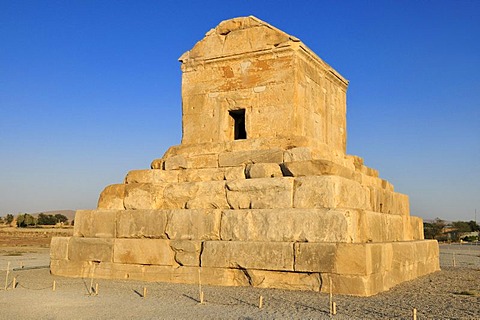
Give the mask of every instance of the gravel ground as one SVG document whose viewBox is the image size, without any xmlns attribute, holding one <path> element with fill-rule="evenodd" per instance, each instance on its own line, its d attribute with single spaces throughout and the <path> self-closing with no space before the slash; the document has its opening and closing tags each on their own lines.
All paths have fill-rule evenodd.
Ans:
<svg viewBox="0 0 480 320">
<path fill-rule="evenodd" d="M 205 297 L 205 304 L 198 304 L 198 285 L 190 285 L 112 280 L 94 280 L 94 284 L 98 282 L 98 295 L 88 295 L 90 279 L 78 279 L 50 276 L 48 268 L 28 269 L 37 266 L 41 267 L 48 264 L 48 249 L 31 250 L 27 248 L 8 250 L 4 248 L 0 250 L 0 289 L 4 288 L 5 270 L 9 260 L 12 269 L 23 265 L 25 269 L 10 272 L 9 281 L 9 290 L 0 290 L 0 318 L 5 319 L 221 319 L 329 319 L 328 294 L 308 292 L 236 287 L 223 287 L 203 286 Z M 417 308 L 417 319 L 480 319 L 480 246 L 458 245 L 440 245 L 442 271 L 399 285 L 387 292 L 366 298 L 335 295 L 334 300 L 337 305 L 337 314 L 334 319 L 412 319 L 412 309 Z M 10 289 L 14 275 L 18 283 L 16 289 Z M 258 308 L 259 296 L 264 298 L 264 305 L 262 309 Z M 56 283 L 56 291 L 52 290 L 53 279 Z M 143 297 L 144 286 L 147 288 L 147 296 Z"/>
</svg>

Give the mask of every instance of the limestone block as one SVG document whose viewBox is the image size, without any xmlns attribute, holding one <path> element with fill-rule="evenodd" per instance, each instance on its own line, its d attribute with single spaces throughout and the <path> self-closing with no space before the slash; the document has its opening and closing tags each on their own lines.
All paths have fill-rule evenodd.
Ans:
<svg viewBox="0 0 480 320">
<path fill-rule="evenodd" d="M 168 209 L 181 209 L 185 208 L 190 209 L 206 209 L 229 208 L 226 197 L 225 188 L 225 181 L 208 181 L 206 182 L 196 182 L 172 184 L 167 185 L 163 194 L 163 208 Z"/>
<path fill-rule="evenodd" d="M 186 157 L 187 168 L 217 168 L 218 166 L 218 154 L 193 154 Z"/>
<path fill-rule="evenodd" d="M 368 210 L 370 207 L 370 196 L 368 188 L 362 186 L 357 182 L 337 176 L 310 176 L 306 177 L 299 177 L 295 178 L 293 204 L 295 208 L 349 208 L 364 209 Z"/>
<path fill-rule="evenodd" d="M 295 243 L 295 271 L 306 272 L 334 272 L 337 247 L 335 243 Z"/>
<path fill-rule="evenodd" d="M 106 262 L 108 263 L 101 263 L 95 266 L 93 277 L 97 278 L 108 279 L 114 279 L 137 280 L 143 280 L 144 271 L 145 267 L 148 267 L 149 265 L 132 264 L 118 263 Z M 169 266 L 168 268 L 173 268 Z"/>
<path fill-rule="evenodd" d="M 203 168 L 201 169 L 188 169 L 177 171 L 171 171 L 174 172 L 179 172 L 179 182 L 190 182 L 213 181 L 217 181 L 224 180 L 225 173 L 225 169 L 215 168 Z"/>
<path fill-rule="evenodd" d="M 168 212 L 168 222 L 165 231 L 169 239 L 180 240 L 215 240 L 220 239 L 220 232 L 221 210 L 201 209 L 195 210 L 172 210 Z"/>
<path fill-rule="evenodd" d="M 165 159 L 164 160 L 164 166 L 165 170 L 173 170 L 184 169 L 188 167 L 188 164 L 186 159 L 184 155 L 179 154 L 179 155 L 172 156 Z"/>
<path fill-rule="evenodd" d="M 165 231 L 167 220 L 167 210 L 127 210 L 123 211 L 118 211 L 116 221 L 116 238 L 159 238 L 163 239 L 167 238 Z"/>
<path fill-rule="evenodd" d="M 186 183 L 168 184 L 165 188 L 163 194 L 163 200 L 162 209 L 182 209 L 186 208 L 187 202 L 195 197 L 198 193 L 199 188 L 199 184 L 193 182 L 191 183 Z"/>
<path fill-rule="evenodd" d="M 288 208 L 292 207 L 293 178 L 264 178 L 228 181 L 226 185 L 227 189 L 227 199 L 231 208 L 236 209 L 247 209 L 251 208 L 255 209 L 272 208 Z"/>
<path fill-rule="evenodd" d="M 384 233 L 384 241 L 400 241 L 411 240 L 406 238 L 404 226 L 404 220 L 402 216 L 398 215 L 387 214 L 383 214 L 384 224 L 383 235 Z M 371 231 L 371 226 L 370 229 Z M 378 241 L 380 240 L 375 240 Z"/>
<path fill-rule="evenodd" d="M 198 192 L 190 199 L 186 203 L 185 208 L 190 209 L 225 209 L 230 208 L 226 196 L 225 181 L 210 181 L 208 182 L 197 182 L 198 186 Z"/>
<path fill-rule="evenodd" d="M 202 241 L 184 240 L 172 240 L 170 243 L 171 248 L 174 252 L 174 256 L 176 263 L 182 266 L 193 266 L 200 267 L 200 255 L 202 247 Z"/>
<path fill-rule="evenodd" d="M 78 261 L 86 261 L 111 262 L 113 257 L 113 239 L 109 238 L 89 238 L 71 237 L 68 246 L 68 256 L 69 260 Z"/>
<path fill-rule="evenodd" d="M 359 231 L 359 239 L 365 242 L 399 241 L 403 241 L 409 239 L 405 233 L 404 222 L 402 216 L 396 215 L 385 214 L 377 212 L 367 211 L 363 211 L 359 213 L 361 215 L 358 229 Z"/>
<path fill-rule="evenodd" d="M 371 205 L 373 211 L 391 214 L 409 215 L 409 201 L 408 196 L 399 193 L 393 192 L 377 187 L 369 186 L 370 191 Z"/>
<path fill-rule="evenodd" d="M 296 177 L 303 176 L 310 176 L 333 175 L 343 177 L 349 179 L 354 179 L 354 173 L 353 171 L 328 160 L 309 160 L 305 161 L 286 162 L 281 164 L 283 173 L 288 176 L 292 176 Z"/>
<path fill-rule="evenodd" d="M 60 259 L 61 260 L 50 259 L 50 270 L 51 274 L 60 276 L 80 278 L 84 278 L 91 277 L 94 265 L 91 261 L 75 261 Z"/>
<path fill-rule="evenodd" d="M 297 148 L 292 148 L 285 151 L 284 152 L 284 162 L 304 161 L 313 159 L 312 158 L 312 153 L 310 149 L 311 148 L 303 147 L 295 147 Z"/>
<path fill-rule="evenodd" d="M 171 266 L 176 264 L 174 257 L 174 252 L 170 246 L 170 241 L 161 239 L 115 239 L 114 248 L 114 261 L 112 262 L 119 263 L 131 264 L 164 265 Z"/>
<path fill-rule="evenodd" d="M 384 271 L 382 268 L 382 244 L 360 243 L 358 244 L 338 244 L 335 259 L 335 273 L 349 275 L 367 275 Z"/>
<path fill-rule="evenodd" d="M 153 171 L 155 170 L 132 170 L 127 173 L 127 174 L 125 178 L 125 182 L 126 184 L 133 183 L 153 183 Z"/>
<path fill-rule="evenodd" d="M 395 210 L 400 214 L 405 215 L 409 215 L 410 213 L 410 208 L 409 199 L 408 195 L 403 194 L 396 192 L 392 192 L 394 195 L 395 205 L 397 209 Z"/>
<path fill-rule="evenodd" d="M 260 270 L 250 270 L 245 270 L 252 286 L 262 288 L 272 288 L 288 290 L 302 290 L 319 291 L 321 286 L 320 277 L 319 273 L 313 273 L 283 272 Z"/>
<path fill-rule="evenodd" d="M 164 159 L 162 158 L 160 159 L 156 159 L 151 162 L 151 169 L 165 170 L 164 169 Z"/>
<path fill-rule="evenodd" d="M 355 213 L 344 210 L 316 209 L 258 209 L 236 210 L 226 210 L 222 212 L 221 231 L 221 239 L 228 241 L 284 241 L 307 242 L 351 242 L 355 240 L 356 236 L 356 217 Z"/>
<path fill-rule="evenodd" d="M 152 170 L 133 170 L 128 173 L 125 179 L 127 184 L 134 183 L 151 183 L 155 184 L 168 183 L 178 182 L 179 170 L 169 170 L 171 171 L 154 169 Z"/>
<path fill-rule="evenodd" d="M 68 245 L 70 238 L 71 237 L 53 237 L 50 244 L 50 259 L 55 260 L 64 260 L 68 259 Z"/>
<path fill-rule="evenodd" d="M 389 259 L 391 255 L 385 250 L 391 250 L 391 247 L 383 243 L 366 243 L 367 255 L 367 274 L 381 274 L 386 272 L 386 259 Z"/>
<path fill-rule="evenodd" d="M 109 209 L 116 210 L 114 209 L 123 210 L 124 208 L 125 186 L 124 184 L 115 184 L 106 187 L 101 193 L 98 202 L 98 209 Z"/>
<path fill-rule="evenodd" d="M 294 265 L 293 243 L 289 242 L 248 242 L 226 241 L 205 241 L 201 259 L 202 267 L 221 267 L 228 268 L 251 269 L 286 271 L 293 271 Z"/>
<path fill-rule="evenodd" d="M 394 192 L 394 187 L 389 181 L 382 179 L 381 180 L 382 188 L 388 191 L 393 192 Z"/>
<path fill-rule="evenodd" d="M 245 173 L 245 168 L 244 166 L 240 166 L 238 167 L 225 167 L 225 174 L 224 179 L 227 180 L 231 180 L 244 179 L 246 178 Z"/>
<path fill-rule="evenodd" d="M 398 242 L 392 243 L 392 251 L 394 252 L 392 262 L 392 268 L 395 272 L 393 276 L 398 277 L 402 280 L 400 281 L 410 280 L 416 277 L 414 265 L 416 261 L 416 250 L 414 242 L 410 241 L 406 242 Z"/>
<path fill-rule="evenodd" d="M 360 172 L 361 180 L 362 184 L 366 186 L 371 187 L 382 189 L 384 189 L 383 187 L 382 180 L 376 177 L 369 176 L 365 174 L 361 173 Z"/>
<path fill-rule="evenodd" d="M 77 237 L 85 237 L 94 238 L 98 237 L 105 238 L 114 238 L 116 235 L 115 228 L 116 210 L 77 210 L 75 215 L 74 236 Z"/>
<path fill-rule="evenodd" d="M 135 184 L 127 184 L 125 190 L 125 196 L 124 203 L 125 209 L 129 210 L 130 209 L 134 210 L 139 209 L 161 209 L 163 204 L 163 197 L 162 197 L 166 184 L 133 183 Z"/>
<path fill-rule="evenodd" d="M 247 278 L 242 270 L 237 269 L 221 268 L 195 267 L 185 266 L 175 267 L 150 265 L 143 267 L 143 272 L 137 280 L 150 281 L 156 281 L 176 283 L 183 283 L 196 284 L 199 280 L 199 269 L 200 271 L 201 283 L 205 285 L 241 286 L 248 286 L 249 284 Z"/>
<path fill-rule="evenodd" d="M 283 162 L 283 151 L 280 149 L 269 149 L 265 150 L 253 150 L 245 151 L 225 152 L 219 154 L 219 167 L 231 167 L 240 166 L 244 164 L 253 163 L 278 163 L 278 164 Z"/>
<path fill-rule="evenodd" d="M 245 172 L 247 178 L 261 178 L 282 177 L 283 175 L 279 165 L 275 163 L 258 163 L 254 164 L 247 164 Z"/>
<path fill-rule="evenodd" d="M 332 291 L 337 294 L 341 294 L 359 296 L 371 296 L 388 289 L 383 285 L 383 277 L 381 274 L 359 275 L 328 274 L 321 274 L 322 284 L 321 292 L 329 293 L 329 282 L 332 278 Z"/>
</svg>

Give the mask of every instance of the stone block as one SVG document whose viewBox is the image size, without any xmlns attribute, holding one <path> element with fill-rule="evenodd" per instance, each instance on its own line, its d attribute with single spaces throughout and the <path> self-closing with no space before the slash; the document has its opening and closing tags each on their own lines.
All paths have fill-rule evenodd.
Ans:
<svg viewBox="0 0 480 320">
<path fill-rule="evenodd" d="M 198 182 L 198 192 L 190 199 L 186 203 L 185 208 L 190 209 L 226 209 L 230 207 L 227 201 L 226 196 L 225 181 L 210 181 L 208 182 Z"/>
<path fill-rule="evenodd" d="M 335 267 L 337 247 L 335 243 L 295 243 L 295 271 L 306 272 L 335 272 Z"/>
<path fill-rule="evenodd" d="M 211 153 L 213 154 L 192 154 L 187 157 L 186 158 L 187 168 L 217 168 L 218 166 L 218 154 Z"/>
<path fill-rule="evenodd" d="M 250 281 L 250 285 L 261 288 L 273 288 L 287 290 L 302 290 L 319 291 L 321 286 L 320 275 L 317 273 L 282 272 L 261 270 L 253 270 L 249 269 L 244 271 L 248 274 L 248 278 Z"/>
<path fill-rule="evenodd" d="M 246 178 L 245 173 L 245 168 L 244 166 L 240 166 L 238 167 L 225 167 L 225 177 L 224 175 L 225 180 L 231 180 L 244 179 Z"/>
<path fill-rule="evenodd" d="M 369 186 L 368 188 L 370 189 L 371 207 L 373 211 L 389 214 L 409 215 L 409 201 L 408 196 L 399 193 L 393 192 L 377 187 Z"/>
<path fill-rule="evenodd" d="M 220 239 L 220 232 L 221 210 L 201 209 L 196 209 L 192 210 L 172 210 L 168 212 L 168 222 L 165 231 L 169 239 L 180 240 L 215 240 Z"/>
<path fill-rule="evenodd" d="M 163 202 L 162 207 L 166 209 L 184 209 L 182 208 L 191 209 L 224 209 L 229 208 L 229 204 L 227 202 L 225 191 L 225 181 L 208 181 L 206 182 L 196 182 L 172 184 L 166 185 L 163 195 Z"/>
<path fill-rule="evenodd" d="M 168 171 L 166 170 L 152 169 L 150 170 L 133 170 L 128 173 L 125 179 L 127 184 L 136 183 L 148 183 L 157 184 L 178 182 L 179 170 L 172 170 Z"/>
<path fill-rule="evenodd" d="M 221 225 L 221 239 L 227 241 L 283 241 L 306 242 L 351 242 L 355 240 L 356 225 L 355 227 L 356 217 L 355 213 L 343 210 L 317 209 L 262 209 L 228 210 L 223 211 Z"/>
<path fill-rule="evenodd" d="M 133 183 L 153 183 L 153 171 L 155 171 L 151 169 L 149 170 L 132 170 L 128 172 L 125 178 L 125 182 L 126 184 Z"/>
<path fill-rule="evenodd" d="M 202 248 L 202 241 L 182 240 L 170 240 L 170 246 L 174 253 L 174 258 L 177 264 L 181 266 L 191 266 L 200 267 L 200 255 Z"/>
<path fill-rule="evenodd" d="M 136 184 L 127 184 L 126 187 L 125 198 L 124 203 L 125 209 L 129 210 L 150 209 L 162 209 L 163 201 L 163 194 L 166 184 L 135 183 Z"/>
<path fill-rule="evenodd" d="M 74 231 L 73 235 L 76 237 L 98 238 L 114 238 L 116 234 L 115 226 L 116 214 L 119 211 L 113 210 L 77 210 L 75 216 L 75 220 Z"/>
<path fill-rule="evenodd" d="M 114 240 L 110 238 L 89 238 L 71 237 L 69 241 L 68 248 L 68 259 L 74 261 L 88 261 L 107 262 L 111 262 L 113 257 L 113 246 Z"/>
<path fill-rule="evenodd" d="M 205 285 L 239 286 L 248 286 L 249 284 L 247 278 L 242 270 L 237 269 L 221 268 L 196 267 L 182 266 L 178 267 L 158 266 L 151 265 L 149 266 L 144 266 L 141 276 L 142 277 L 136 280 L 151 281 L 156 281 L 176 283 L 183 283 L 196 284 L 199 280 L 199 269 L 200 271 L 201 283 Z"/>
<path fill-rule="evenodd" d="M 98 202 L 98 209 L 102 209 L 121 210 L 126 209 L 124 208 L 125 188 L 125 184 L 115 184 L 106 187 L 101 193 Z"/>
<path fill-rule="evenodd" d="M 50 244 L 50 259 L 53 260 L 64 260 L 68 259 L 68 244 L 71 237 L 53 237 Z"/>
<path fill-rule="evenodd" d="M 263 178 L 282 177 L 283 175 L 279 165 L 275 163 L 258 163 L 254 164 L 248 164 L 247 163 L 245 172 L 247 178 Z"/>
<path fill-rule="evenodd" d="M 178 154 L 180 155 L 176 155 L 163 159 L 163 165 L 165 170 L 173 170 L 184 169 L 188 168 L 188 164 L 187 160 L 184 155 Z"/>
<path fill-rule="evenodd" d="M 368 210 L 370 207 L 370 196 L 368 188 L 362 186 L 357 182 L 337 176 L 310 176 L 306 177 L 299 177 L 295 178 L 293 204 L 295 208 L 345 208 L 364 209 Z"/>
<path fill-rule="evenodd" d="M 167 220 L 167 210 L 127 210 L 123 211 L 118 211 L 116 221 L 116 238 L 160 238 L 164 239 L 167 238 L 165 231 Z"/>
<path fill-rule="evenodd" d="M 228 181 L 226 185 L 227 189 L 227 199 L 231 208 L 236 209 L 247 209 L 251 208 L 255 209 L 274 208 L 288 208 L 292 207 L 293 178 L 260 178 L 258 179 L 252 179 Z"/>
<path fill-rule="evenodd" d="M 405 240 L 404 233 L 403 220 L 401 216 L 384 214 L 377 212 L 367 211 L 363 211 L 361 221 L 359 225 L 359 234 L 361 234 L 361 238 L 366 242 L 400 241 Z"/>
<path fill-rule="evenodd" d="M 94 278 L 111 279 L 137 280 L 144 280 L 144 271 L 145 267 L 149 267 L 151 265 L 130 264 L 106 262 L 108 263 L 101 263 L 95 266 L 93 274 Z M 168 268 L 173 268 L 169 266 Z"/>
<path fill-rule="evenodd" d="M 174 252 L 170 246 L 170 241 L 161 239 L 115 239 L 114 248 L 114 258 L 113 262 L 118 263 L 130 264 L 163 265 L 171 266 L 176 264 L 174 257 Z"/>
<path fill-rule="evenodd" d="M 226 241 L 205 241 L 201 259 L 202 267 L 211 267 L 249 269 L 273 270 L 280 271 L 293 271 L 294 263 L 293 243 L 289 242 L 248 242 Z"/>
<path fill-rule="evenodd" d="M 188 169 L 177 171 L 175 172 L 179 172 L 179 182 L 190 182 L 213 181 L 219 181 L 224 180 L 225 172 L 224 168 L 204 168 L 200 169 Z M 176 171 L 171 171 L 174 172 Z"/>
<path fill-rule="evenodd" d="M 160 159 L 154 159 L 151 163 L 150 168 L 153 169 L 164 170 L 164 159 L 162 158 Z"/>
<path fill-rule="evenodd" d="M 282 170 L 286 176 L 292 176 L 296 177 L 305 176 L 312 176 L 331 175 L 343 177 L 349 179 L 354 180 L 354 171 L 328 160 L 309 160 L 305 161 L 286 162 L 281 164 Z"/>
<path fill-rule="evenodd" d="M 423 228 L 423 219 L 418 217 L 410 216 L 409 216 L 411 232 L 412 232 L 412 236 L 411 240 L 422 240 L 424 239 Z"/>
<path fill-rule="evenodd" d="M 383 214 L 383 218 L 385 222 L 383 232 L 384 241 L 401 241 L 410 240 L 405 237 L 404 222 L 403 216 L 390 214 Z M 376 240 L 379 241 L 381 240 Z"/>
<path fill-rule="evenodd" d="M 92 276 L 92 272 L 95 265 L 90 261 L 75 261 L 60 259 L 61 260 L 50 259 L 50 270 L 51 274 L 60 276 L 80 278 L 87 278 Z"/>
<path fill-rule="evenodd" d="M 415 264 L 416 260 L 416 249 L 415 244 L 412 240 L 407 242 L 398 242 L 392 243 L 392 250 L 393 252 L 391 272 L 392 272 L 392 277 L 399 279 L 398 283 L 399 282 L 410 280 L 417 277 L 416 272 Z"/>
<path fill-rule="evenodd" d="M 280 149 L 269 149 L 265 150 L 259 150 L 239 151 L 220 153 L 219 156 L 219 167 L 233 167 L 251 163 L 277 163 L 279 164 L 283 162 L 283 151 Z"/>
<path fill-rule="evenodd" d="M 328 274 L 321 274 L 322 282 L 321 292 L 329 293 L 329 286 L 330 278 L 332 281 L 332 291 L 337 294 L 360 296 L 371 296 L 388 289 L 383 285 L 383 277 L 381 274 L 359 275 Z"/>
<path fill-rule="evenodd" d="M 285 151 L 284 152 L 284 162 L 304 161 L 313 159 L 312 158 L 312 153 L 310 149 L 311 148 L 303 147 L 295 147 L 297 148 L 292 148 Z"/>
</svg>

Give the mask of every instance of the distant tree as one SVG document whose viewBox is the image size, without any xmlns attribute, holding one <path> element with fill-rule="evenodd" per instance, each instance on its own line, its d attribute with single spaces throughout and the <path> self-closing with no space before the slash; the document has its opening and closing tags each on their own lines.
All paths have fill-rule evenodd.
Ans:
<svg viewBox="0 0 480 320">
<path fill-rule="evenodd" d="M 424 234 L 426 239 L 435 239 L 439 237 L 442 233 L 445 226 L 445 221 L 437 217 L 432 223 L 424 223 Z"/>
<path fill-rule="evenodd" d="M 55 214 L 54 218 L 55 218 L 56 223 L 64 223 L 68 221 L 68 219 L 65 215 L 61 214 Z"/>
<path fill-rule="evenodd" d="M 3 217 L 0 217 L 0 223 L 4 224 L 5 222 Z"/>
<path fill-rule="evenodd" d="M 465 232 L 469 232 L 471 231 L 471 227 L 468 222 L 462 221 L 454 221 L 456 222 L 452 222 L 452 227 L 456 229 L 457 232 L 461 233 Z"/>
<path fill-rule="evenodd" d="M 468 223 L 470 227 L 470 231 L 473 232 L 480 231 L 480 226 L 476 223 L 477 222 L 472 220 L 468 222 Z"/>
<path fill-rule="evenodd" d="M 25 213 L 26 214 L 19 215 L 17 218 L 17 226 L 20 227 L 25 227 L 32 226 L 36 225 L 37 221 L 32 215 Z"/>
<path fill-rule="evenodd" d="M 13 214 L 7 214 L 5 218 L 6 225 L 7 224 L 11 224 L 13 222 L 14 218 Z"/>
<path fill-rule="evenodd" d="M 72 225 L 70 226 L 74 226 L 75 220 L 72 220 L 70 224 Z"/>
<path fill-rule="evenodd" d="M 42 213 L 41 212 L 38 216 L 38 220 L 37 221 L 38 225 L 55 225 L 56 223 L 55 217 L 53 215 L 49 215 Z"/>
</svg>

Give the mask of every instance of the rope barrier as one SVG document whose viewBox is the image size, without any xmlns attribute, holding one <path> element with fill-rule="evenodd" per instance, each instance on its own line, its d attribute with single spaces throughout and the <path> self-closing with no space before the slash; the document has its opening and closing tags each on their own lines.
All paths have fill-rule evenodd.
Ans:
<svg viewBox="0 0 480 320">
<path fill-rule="evenodd" d="M 32 290 L 36 291 L 50 289 L 51 291 L 52 286 L 50 285 L 46 287 L 39 288 L 35 288 L 27 287 L 23 285 L 19 282 L 17 282 L 17 286 L 27 290 Z"/>
</svg>

